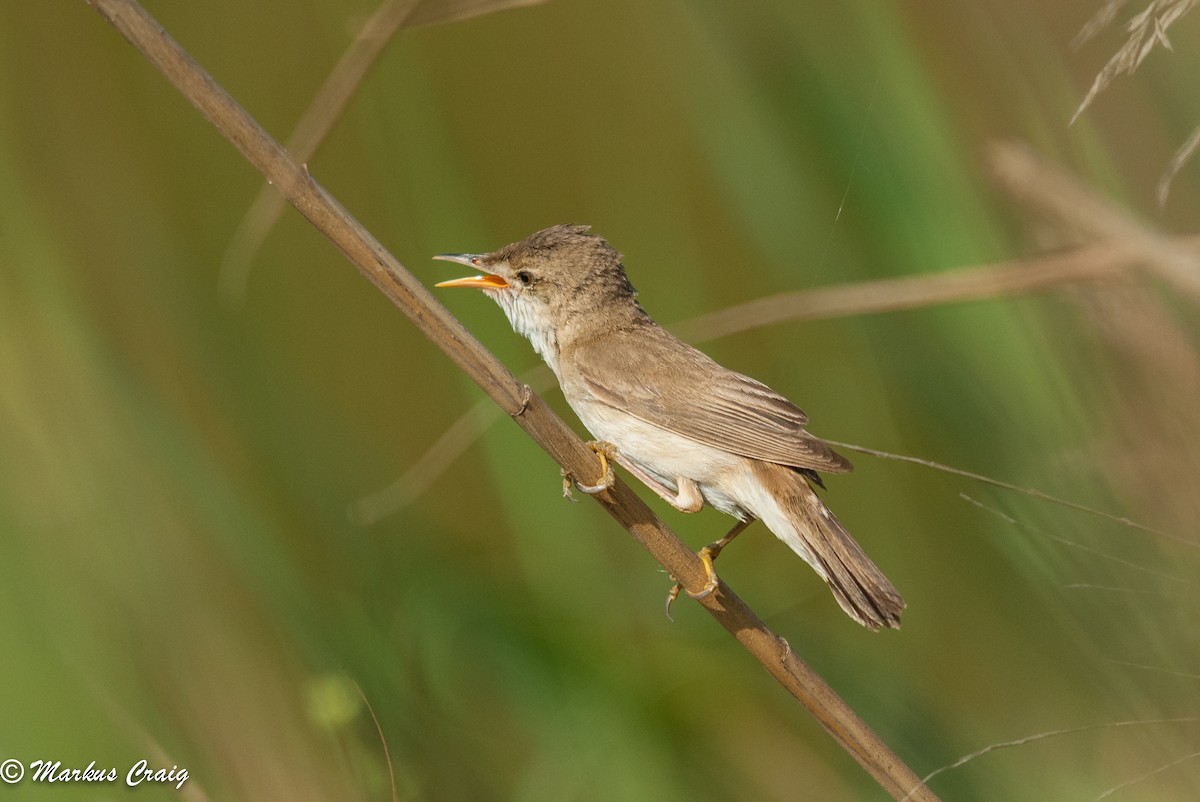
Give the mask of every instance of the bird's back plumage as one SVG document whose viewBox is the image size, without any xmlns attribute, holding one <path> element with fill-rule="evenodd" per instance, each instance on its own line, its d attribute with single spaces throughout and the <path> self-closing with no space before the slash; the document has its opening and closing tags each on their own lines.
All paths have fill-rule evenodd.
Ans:
<svg viewBox="0 0 1200 802">
<path fill-rule="evenodd" d="M 564 370 L 573 374 L 568 380 L 582 384 L 596 398 L 645 421 L 733 454 L 799 468 L 838 473 L 851 470 L 851 464 L 823 441 L 803 429 L 809 418 L 802 410 L 761 382 L 726 368 L 652 323 L 565 345 L 574 351 Z"/>
</svg>

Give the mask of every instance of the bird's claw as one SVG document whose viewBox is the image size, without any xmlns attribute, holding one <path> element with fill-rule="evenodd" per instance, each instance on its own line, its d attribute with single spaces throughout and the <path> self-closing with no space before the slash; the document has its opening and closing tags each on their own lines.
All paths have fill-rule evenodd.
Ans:
<svg viewBox="0 0 1200 802">
<path fill-rule="evenodd" d="M 668 592 L 665 605 L 665 614 L 668 620 L 673 622 L 673 618 L 671 614 L 671 607 L 683 589 L 682 585 L 676 581 Z"/>
<path fill-rule="evenodd" d="M 697 554 L 705 570 L 706 576 L 706 584 L 698 591 L 694 592 L 687 590 L 677 580 L 668 593 L 665 612 L 668 620 L 673 620 L 670 613 L 671 606 L 682 591 L 691 598 L 697 600 L 702 600 L 712 595 L 719 588 L 720 580 L 715 570 L 714 560 L 725 544 L 718 542 L 704 547 Z"/>
<path fill-rule="evenodd" d="M 563 497 L 574 502 L 579 501 L 572 495 L 572 485 L 576 484 L 573 473 L 564 468 L 559 471 L 562 478 L 562 489 Z"/>
</svg>

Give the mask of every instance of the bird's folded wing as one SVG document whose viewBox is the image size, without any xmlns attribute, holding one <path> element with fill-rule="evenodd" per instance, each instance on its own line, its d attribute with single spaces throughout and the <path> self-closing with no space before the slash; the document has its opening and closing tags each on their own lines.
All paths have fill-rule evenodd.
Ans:
<svg viewBox="0 0 1200 802">
<path fill-rule="evenodd" d="M 622 410 L 642 420 L 709 445 L 747 457 L 790 466 L 829 472 L 851 471 L 850 462 L 803 428 L 808 419 L 803 411 L 761 382 L 727 369 L 661 329 L 642 329 L 623 343 L 621 336 L 596 347 L 584 346 L 571 364 L 594 399 Z"/>
</svg>

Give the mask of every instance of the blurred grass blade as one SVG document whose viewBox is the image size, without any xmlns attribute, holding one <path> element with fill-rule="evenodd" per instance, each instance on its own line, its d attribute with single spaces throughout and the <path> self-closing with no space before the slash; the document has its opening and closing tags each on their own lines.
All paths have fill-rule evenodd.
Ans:
<svg viewBox="0 0 1200 802">
<path fill-rule="evenodd" d="M 363 25 L 316 95 L 284 146 L 297 162 L 307 163 L 330 132 L 388 44 L 400 30 L 461 20 L 508 8 L 541 3 L 545 0 L 385 0 Z M 218 282 L 220 294 L 228 303 L 240 303 L 244 299 L 251 262 L 286 204 L 282 195 L 265 182 L 239 225 L 222 259 Z"/>
<path fill-rule="evenodd" d="M 1157 199 L 1160 207 L 1165 207 L 1170 191 L 1171 186 L 1176 176 L 1192 158 L 1200 147 L 1200 126 L 1197 126 L 1188 139 L 1177 151 L 1159 183 L 1157 193 Z"/>
<path fill-rule="evenodd" d="M 417 10 L 418 0 L 386 0 L 364 24 L 315 96 L 284 146 L 299 163 L 307 163 L 331 130 L 389 42 Z M 219 273 L 219 288 L 221 295 L 227 302 L 240 303 L 244 298 L 250 264 L 287 203 L 282 195 L 265 182 L 239 225 L 223 257 Z"/>
<path fill-rule="evenodd" d="M 506 9 L 533 5 L 543 3 L 548 0 L 427 0 L 418 3 L 405 27 L 418 27 L 459 21 Z"/>
</svg>

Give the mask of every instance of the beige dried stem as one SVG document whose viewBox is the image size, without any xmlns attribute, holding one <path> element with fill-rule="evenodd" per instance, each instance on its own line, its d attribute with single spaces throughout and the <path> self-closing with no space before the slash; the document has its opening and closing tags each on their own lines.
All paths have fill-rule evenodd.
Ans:
<svg viewBox="0 0 1200 802">
<path fill-rule="evenodd" d="M 1017 198 L 1076 230 L 1088 238 L 1132 260 L 1196 301 L 1200 301 L 1200 256 L 1183 244 L 1134 219 L 1129 213 L 1061 168 L 1046 161 L 1024 143 L 995 143 L 989 150 L 989 160 L 997 180 Z"/>
<path fill-rule="evenodd" d="M 1157 200 L 1160 207 L 1165 207 L 1173 181 L 1200 148 L 1200 126 L 1197 126 L 1184 144 L 1178 149 L 1160 180 L 1157 189 Z"/>
<path fill-rule="evenodd" d="M 390 41 L 400 30 L 456 21 L 499 10 L 542 3 L 547 0 L 385 0 L 366 21 L 318 91 L 285 144 L 287 150 L 298 163 L 307 163 L 330 132 Z M 238 303 L 244 300 L 248 276 L 253 259 L 284 208 L 285 198 L 265 183 L 242 219 L 223 256 L 219 271 L 218 285 L 221 296 L 229 302 Z"/>
<path fill-rule="evenodd" d="M 373 237 L 255 122 L 134 0 L 91 0 L 91 4 L 171 82 L 266 178 L 427 336 L 565 470 L 585 481 L 597 481 L 600 469 L 594 453 L 526 386 L 518 381 Z M 798 699 L 846 751 L 894 798 L 937 800 L 914 773 L 784 641 L 770 631 L 758 616 L 725 583 L 698 603 L 737 639 L 765 670 Z M 669 530 L 629 487 L 619 480 L 595 497 L 667 571 L 689 589 L 700 590 L 706 579 L 700 559 Z M 724 736 L 719 726 L 712 728 L 715 740 Z"/>
</svg>

